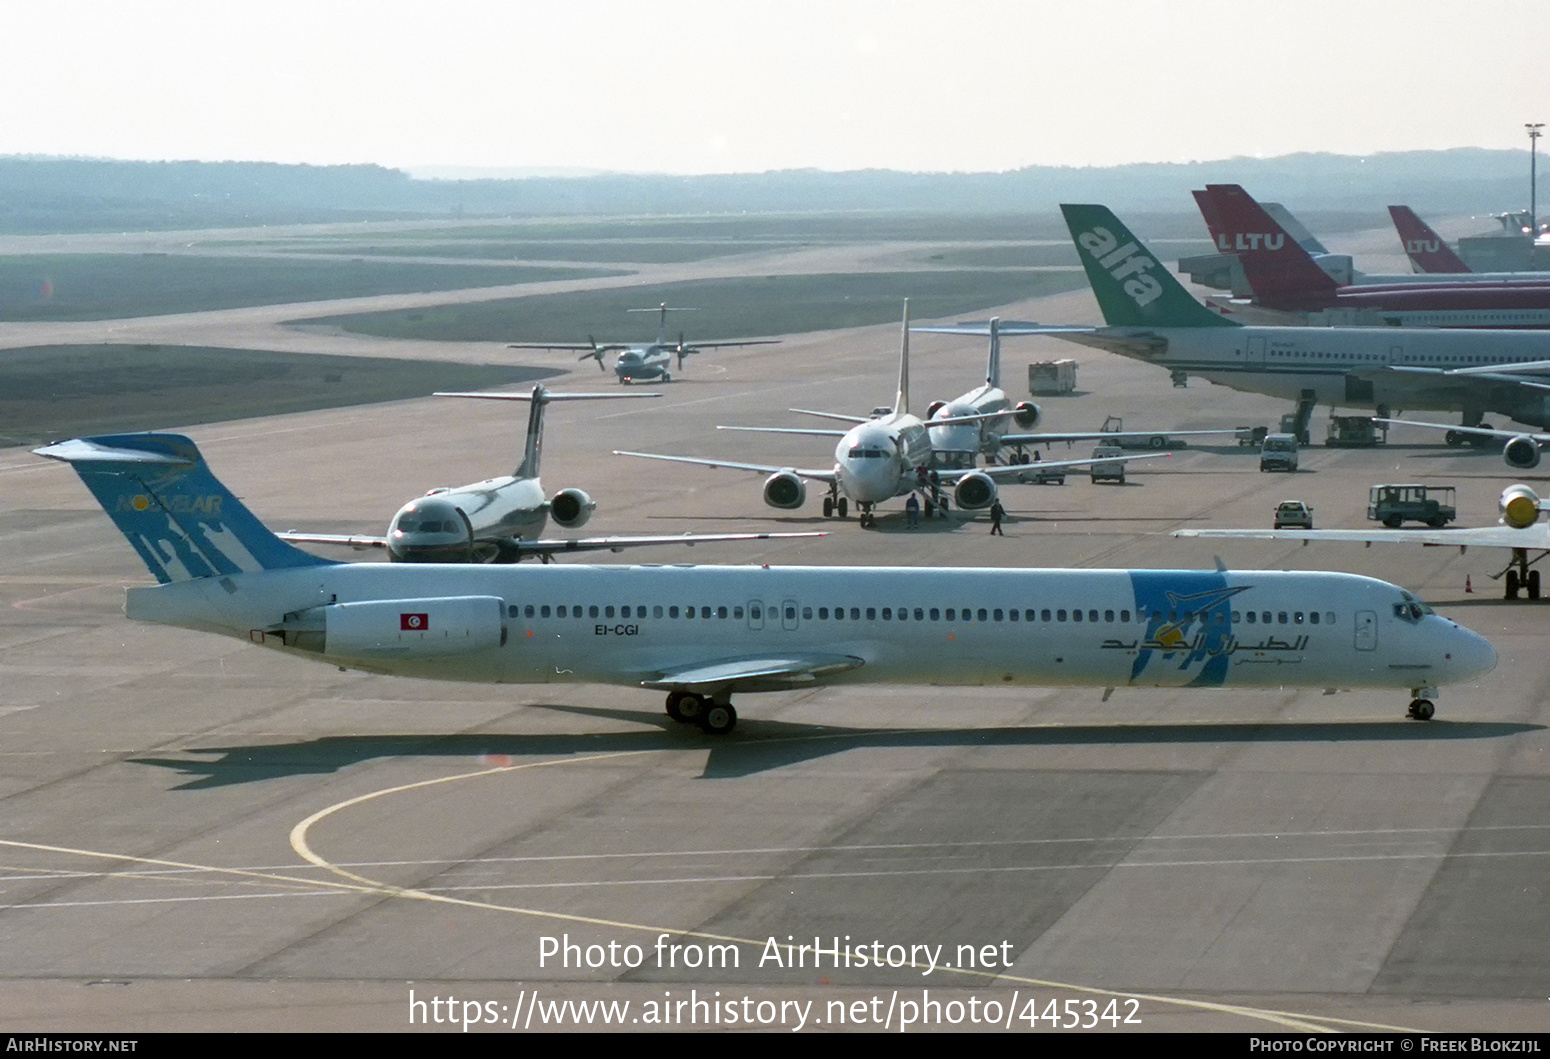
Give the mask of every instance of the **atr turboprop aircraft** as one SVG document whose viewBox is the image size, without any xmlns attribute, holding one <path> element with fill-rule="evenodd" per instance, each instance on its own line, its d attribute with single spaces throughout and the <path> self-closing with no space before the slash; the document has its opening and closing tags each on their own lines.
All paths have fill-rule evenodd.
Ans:
<svg viewBox="0 0 1550 1059">
<path fill-rule="evenodd" d="M 1497 504 L 1501 515 L 1498 526 L 1448 529 L 1333 529 L 1325 530 L 1189 529 L 1174 531 L 1173 536 L 1224 539 L 1292 540 L 1376 543 L 1403 543 L 1433 546 L 1458 546 L 1461 552 L 1470 547 L 1508 548 L 1511 554 L 1507 565 L 1492 578 L 1504 580 L 1505 599 L 1517 599 L 1521 590 L 1531 599 L 1541 598 L 1540 571 L 1530 568 L 1550 553 L 1550 524 L 1537 521 L 1550 502 L 1542 499 L 1527 485 L 1515 484 L 1504 489 Z M 1538 552 L 1531 561 L 1529 552 Z"/>
<path fill-rule="evenodd" d="M 1437 687 L 1474 679 L 1494 667 L 1497 656 L 1487 640 L 1433 612 L 1409 593 L 1379 580 L 1344 573 L 1042 569 L 521 566 L 337 563 L 301 551 L 275 537 L 210 473 L 193 442 L 177 434 L 96 436 L 47 446 L 38 454 L 70 463 L 160 583 L 126 590 L 125 614 L 134 619 L 216 633 L 346 668 L 424 678 L 495 683 L 603 683 L 665 690 L 668 715 L 719 735 L 737 723 L 732 695 L 834 684 L 1225 687 L 1242 688 L 1328 687 L 1410 689 L 1412 716 L 1431 717 Z"/>
<path fill-rule="evenodd" d="M 1550 283 L 1526 273 L 1513 276 L 1450 276 L 1338 277 L 1330 273 L 1330 257 L 1318 262 L 1239 185 L 1207 185 L 1202 212 L 1219 248 L 1236 255 L 1256 304 L 1279 312 L 1312 314 L 1311 323 L 1351 323 L 1401 327 L 1550 328 Z"/>
<path fill-rule="evenodd" d="M 949 505 L 944 486 L 951 491 L 952 501 L 962 510 L 982 510 L 993 506 L 998 496 L 996 478 L 1015 478 L 1027 472 L 1024 467 L 959 467 L 944 470 L 938 467 L 929 426 L 909 411 L 909 308 L 906 300 L 902 327 L 899 381 L 894 407 L 877 409 L 873 416 L 844 431 L 773 427 L 719 427 L 727 430 L 839 437 L 832 469 L 791 467 L 615 450 L 618 455 L 749 471 L 767 475 L 762 498 L 771 507 L 794 511 L 806 502 L 806 481 L 818 481 L 829 488 L 823 503 L 824 517 L 847 517 L 849 502 L 857 503 L 862 527 L 876 526 L 874 510 L 877 504 L 915 492 L 921 495 L 928 515 Z M 940 428 L 1004 417 L 1006 412 L 992 412 L 959 418 L 939 416 L 931 420 L 930 427 Z M 1148 458 L 1143 455 L 1042 463 L 1044 469 Z M 809 412 L 850 421 L 856 417 Z"/>
<path fill-rule="evenodd" d="M 658 380 L 666 384 L 672 381 L 671 369 L 676 355 L 677 370 L 682 370 L 685 357 L 705 349 L 736 347 L 766 344 L 778 344 L 779 339 L 764 339 L 686 343 L 681 333 L 676 344 L 666 338 L 666 318 L 670 311 L 698 311 L 661 303 L 655 308 L 626 310 L 630 312 L 654 312 L 659 314 L 659 332 L 655 342 L 642 344 L 616 343 L 600 344 L 589 337 L 589 344 L 569 343 L 511 343 L 508 348 L 584 351 L 579 359 L 595 358 L 601 371 L 607 370 L 602 358 L 609 352 L 620 352 L 614 363 L 614 372 L 622 385 L 637 381 Z"/>
<path fill-rule="evenodd" d="M 530 393 L 439 393 L 435 396 L 531 402 L 523 456 L 512 474 L 454 488 L 437 488 L 403 506 L 393 517 L 386 536 L 313 534 L 290 531 L 278 535 L 289 542 L 385 549 L 392 562 L 459 562 L 510 563 L 536 556 L 547 563 L 557 553 L 603 550 L 618 551 L 628 547 L 762 539 L 796 534 L 733 534 L 537 539 L 550 518 L 564 529 L 581 528 L 595 512 L 597 502 L 578 488 L 563 489 L 547 500 L 539 476 L 545 407 L 555 401 L 660 397 L 652 393 L 557 394 L 537 384 Z"/>
<path fill-rule="evenodd" d="M 1045 334 L 1138 359 L 1178 376 L 1195 375 L 1232 388 L 1298 401 L 1309 399 L 1328 406 L 1376 410 L 1381 417 L 1396 409 L 1460 411 L 1467 425 L 1477 425 L 1485 411 L 1497 412 L 1523 423 L 1550 427 L 1550 388 L 1533 370 L 1550 358 L 1550 335 L 1540 331 L 1367 327 L 1269 327 L 1240 325 L 1201 306 L 1106 206 L 1066 204 L 1061 207 L 1107 325 L 1101 328 L 1002 322 L 1001 334 Z"/>
</svg>

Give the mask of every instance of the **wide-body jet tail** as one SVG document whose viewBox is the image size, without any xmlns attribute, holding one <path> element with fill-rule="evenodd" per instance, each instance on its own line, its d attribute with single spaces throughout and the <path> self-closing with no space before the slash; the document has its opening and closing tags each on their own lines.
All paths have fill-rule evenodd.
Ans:
<svg viewBox="0 0 1550 1059">
<path fill-rule="evenodd" d="M 1202 306 L 1104 205 L 1060 205 L 1102 313 L 1110 326 L 1155 327 L 1226 327 L 1239 326 Z"/>
<path fill-rule="evenodd" d="M 1406 205 L 1392 205 L 1387 208 L 1415 272 L 1449 274 L 1469 273 L 1473 270 L 1461 259 L 1433 229 Z"/>
<path fill-rule="evenodd" d="M 1238 257 L 1249 285 L 1262 300 L 1327 299 L 1335 294 L 1338 284 L 1288 232 L 1239 185 L 1207 185 L 1206 193 L 1213 203 L 1221 229 L 1217 239 L 1218 249 Z"/>
<path fill-rule="evenodd" d="M 208 470 L 195 444 L 185 436 L 170 434 L 131 434 L 100 436 L 61 442 L 35 450 L 40 455 L 69 463 L 161 583 L 274 569 L 334 565 L 333 561 L 308 554 L 278 539 Z"/>
</svg>

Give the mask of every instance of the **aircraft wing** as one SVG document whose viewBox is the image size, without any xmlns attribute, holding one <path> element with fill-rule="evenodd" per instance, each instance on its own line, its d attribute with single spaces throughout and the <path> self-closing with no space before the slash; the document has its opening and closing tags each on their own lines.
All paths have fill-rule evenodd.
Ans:
<svg viewBox="0 0 1550 1059">
<path fill-rule="evenodd" d="M 1142 438 L 1211 435 L 1236 435 L 1236 429 L 1203 429 L 1199 430 L 1168 430 L 1109 432 L 1009 434 L 1000 435 L 1001 442 L 1011 444 L 1031 444 L 1063 441 L 1068 442 L 1125 438 Z"/>
<path fill-rule="evenodd" d="M 693 352 L 703 349 L 738 347 L 766 344 L 778 344 L 782 340 L 766 339 L 764 340 L 729 341 L 713 341 L 686 343 L 682 346 L 682 351 L 686 353 Z M 671 349 L 676 352 L 679 348 L 672 345 Z"/>
<path fill-rule="evenodd" d="M 1137 356 L 1153 354 L 1167 346 L 1167 340 L 1156 334 L 1111 328 L 1076 325 L 1048 325 L 1030 322 L 1000 321 L 997 334 L 1002 337 L 1021 335 L 1047 335 L 1113 352 Z M 990 329 L 988 321 L 959 323 L 955 325 L 912 327 L 911 331 L 989 336 Z"/>
<path fill-rule="evenodd" d="M 554 350 L 603 353 L 620 351 L 630 348 L 630 344 L 624 343 L 611 343 L 595 345 L 589 343 L 508 343 L 506 348 Z"/>
<path fill-rule="evenodd" d="M 835 437 L 843 437 L 848 431 L 799 428 L 775 428 L 724 426 L 718 426 L 717 430 L 778 433 L 782 434 L 813 435 Z"/>
<path fill-rule="evenodd" d="M 1025 464 L 1003 465 L 991 465 L 974 468 L 966 468 L 946 473 L 939 473 L 939 481 L 951 484 L 970 474 L 983 473 L 995 480 L 1035 475 L 1041 470 L 1085 466 L 1101 463 L 1114 463 L 1145 459 L 1168 458 L 1173 454 L 1164 452 L 1160 453 L 1127 454 L 1058 461 L 1039 461 Z"/>
<path fill-rule="evenodd" d="M 359 550 L 371 548 L 386 548 L 388 544 L 387 538 L 378 536 L 321 534 L 300 533 L 295 531 L 275 533 L 280 539 L 292 543 L 346 546 Z"/>
<path fill-rule="evenodd" d="M 664 396 L 659 393 L 636 391 L 624 392 L 568 393 L 559 394 L 544 392 L 543 399 L 546 403 L 558 401 L 592 399 L 633 398 L 652 398 Z M 445 397 L 516 401 L 532 401 L 532 393 L 491 392 L 435 392 L 432 396 Z"/>
<path fill-rule="evenodd" d="M 754 473 L 772 474 L 788 471 L 806 479 L 832 484 L 838 478 L 833 470 L 804 469 L 786 466 L 751 464 L 733 461 L 685 457 L 618 450 L 614 450 L 614 454 L 666 461 L 692 464 L 716 468 L 725 468 L 748 471 Z"/>
<path fill-rule="evenodd" d="M 1174 531 L 1172 536 L 1214 539 L 1235 539 L 1329 541 L 1372 543 L 1408 543 L 1432 546 L 1485 547 L 1500 547 L 1550 551 L 1550 524 L 1537 524 L 1520 529 L 1502 525 L 1488 527 L 1443 529 L 1370 529 L 1293 530 L 1255 529 L 1186 529 Z"/>
<path fill-rule="evenodd" d="M 683 690 L 742 686 L 744 690 L 813 684 L 830 675 L 863 666 L 864 659 L 852 655 L 817 653 L 795 653 L 790 655 L 752 656 L 718 660 L 662 671 L 652 679 L 642 681 L 642 686 L 670 690 Z"/>
<path fill-rule="evenodd" d="M 631 547 L 679 544 L 690 546 L 700 543 L 826 536 L 825 532 L 783 532 L 767 533 L 687 534 L 652 536 L 624 536 L 538 540 L 505 539 L 500 542 L 514 561 L 536 556 L 546 561 L 556 554 L 587 551 L 607 551 L 618 552 Z M 275 534 L 288 542 L 344 546 L 362 550 L 369 548 L 387 548 L 387 538 L 359 535 L 310 534 L 287 532 Z"/>
<path fill-rule="evenodd" d="M 1388 418 L 1374 418 L 1373 422 L 1386 424 L 1407 425 L 1450 431 L 1462 434 L 1508 439 L 1526 436 L 1540 443 L 1550 442 L 1550 434 L 1520 430 L 1516 431 L 1479 427 L 1467 427 Z"/>
<path fill-rule="evenodd" d="M 1393 365 L 1382 370 L 1402 374 L 1427 376 L 1433 379 L 1442 378 L 1462 383 L 1481 382 L 1499 383 L 1539 390 L 1550 390 L 1550 381 L 1540 377 L 1532 377 L 1531 373 L 1550 370 L 1550 360 L 1512 364 L 1453 369 L 1428 368 L 1414 365 Z"/>
</svg>

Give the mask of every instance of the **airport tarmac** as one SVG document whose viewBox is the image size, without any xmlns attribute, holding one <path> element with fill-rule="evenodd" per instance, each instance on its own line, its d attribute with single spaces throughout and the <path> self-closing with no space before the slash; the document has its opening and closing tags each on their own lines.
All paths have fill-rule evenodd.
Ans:
<svg viewBox="0 0 1550 1059">
<path fill-rule="evenodd" d="M 1478 684 L 1443 689 L 1435 722 L 1406 721 L 1403 692 L 1142 690 L 856 688 L 741 696 L 739 729 L 719 740 L 667 720 L 658 692 L 594 686 L 489 687 L 348 673 L 198 633 L 127 622 L 121 588 L 148 580 L 138 559 L 69 469 L 18 450 L 0 451 L 0 1022 L 5 1031 L 237 1029 L 455 1030 L 471 1015 L 538 1029 L 553 1002 L 616 1002 L 617 1027 L 901 1028 L 1052 1028 L 1075 1021 L 1098 1029 L 1543 1031 L 1550 1027 L 1550 865 L 1549 604 L 1501 600 L 1498 551 L 1175 540 L 1174 528 L 1267 525 L 1278 500 L 1308 500 L 1320 527 L 1363 526 L 1367 487 L 1381 480 L 1457 484 L 1462 524 L 1490 524 L 1507 471 L 1494 454 L 1443 449 L 1419 431 L 1378 450 L 1307 449 L 1298 475 L 1260 474 L 1253 449 L 1210 443 L 1132 467 L 1127 485 L 1006 486 L 1006 537 L 960 513 L 909 532 L 898 504 L 872 530 L 820 517 L 817 490 L 798 513 L 764 507 L 756 475 L 615 458 L 618 447 L 821 466 L 831 459 L 828 439 L 719 433 L 716 424 L 815 426 L 787 406 L 861 413 L 894 397 L 898 326 L 795 337 L 779 346 L 701 354 L 653 401 L 551 409 L 542 475 L 549 490 L 579 485 L 600 504 L 587 534 L 828 528 L 822 540 L 652 549 L 605 561 L 1100 567 L 1338 568 L 1396 581 L 1494 641 L 1502 661 Z M 271 528 L 378 532 L 410 495 L 511 470 L 525 413 L 505 404 L 428 399 L 191 428 L 212 468 Z M 1079 395 L 1041 400 L 1048 430 L 1092 429 L 1117 414 L 1131 427 L 1212 428 L 1276 421 L 1280 403 L 1194 381 L 1182 389 L 1145 365 L 1044 338 L 1006 340 L 1007 390 L 1020 393 L 1027 361 L 1078 359 Z M 917 335 L 911 374 L 916 411 L 978 383 L 985 355 L 978 340 Z M 1086 292 L 1003 308 L 1006 318 L 1090 322 L 1095 311 Z M 532 350 L 520 360 L 564 369 L 551 388 L 598 388 L 593 368 Z M 791 967 L 786 940 L 824 950 Z"/>
</svg>

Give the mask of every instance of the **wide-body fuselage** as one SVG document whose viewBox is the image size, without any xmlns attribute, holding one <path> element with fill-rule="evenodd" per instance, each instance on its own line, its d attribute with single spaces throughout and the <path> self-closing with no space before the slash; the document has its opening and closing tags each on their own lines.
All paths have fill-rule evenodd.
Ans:
<svg viewBox="0 0 1550 1059">
<path fill-rule="evenodd" d="M 341 564 L 200 579 L 129 590 L 125 613 L 134 618 L 223 633 L 353 668 L 431 678 L 513 683 L 588 682 L 639 685 L 683 667 L 794 657 L 850 658 L 857 666 L 823 678 L 825 682 L 960 685 L 1427 687 L 1470 679 L 1494 666 L 1495 654 L 1482 638 L 1433 613 L 1397 587 L 1357 575 L 1330 573 L 1079 570 L 577 566 L 544 568 Z M 731 690 L 764 690 L 746 683 Z"/>
<path fill-rule="evenodd" d="M 1512 364 L 1550 359 L 1550 334 L 1526 331 L 1462 331 L 1386 328 L 1245 327 L 1231 328 L 1116 327 L 1089 334 L 1061 334 L 1068 340 L 1107 349 L 1168 369 L 1234 388 L 1295 401 L 1311 389 L 1320 404 L 1367 409 L 1459 410 L 1473 407 L 1503 413 L 1519 421 L 1542 426 L 1550 424 L 1550 401 L 1526 388 L 1505 382 L 1493 387 L 1488 379 L 1431 374 L 1456 369 L 1510 368 Z M 1143 354 L 1109 339 L 1130 337 L 1149 340 L 1152 348 Z M 1399 366 L 1421 371 L 1392 371 Z"/>
</svg>

